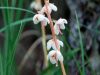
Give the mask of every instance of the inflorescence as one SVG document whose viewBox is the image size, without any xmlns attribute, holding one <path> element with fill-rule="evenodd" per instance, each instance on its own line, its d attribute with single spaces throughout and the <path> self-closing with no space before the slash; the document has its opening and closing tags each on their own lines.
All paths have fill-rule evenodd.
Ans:
<svg viewBox="0 0 100 75">
<path fill-rule="evenodd" d="M 60 51 L 60 47 L 63 47 L 64 46 L 63 42 L 58 39 L 57 38 L 56 36 L 61 34 L 62 36 L 62 31 L 60 31 L 65 29 L 65 24 L 67 24 L 68 23 L 66 19 L 62 18 L 58 19 L 55 23 L 54 26 L 51 18 L 51 15 L 52 11 L 56 12 L 57 11 L 57 7 L 52 3 L 49 3 L 49 0 L 45 0 L 45 4 L 42 8 L 41 0 L 38 0 L 31 3 L 31 8 L 37 10 L 37 14 L 34 15 L 33 20 L 34 24 L 38 24 L 40 21 L 41 25 L 45 26 L 43 27 L 47 26 L 49 24 L 51 29 L 52 35 L 52 39 L 50 39 L 47 43 L 47 50 L 50 50 L 47 56 L 49 61 L 53 64 L 57 64 L 55 65 L 58 66 L 58 61 L 60 61 L 61 66 L 63 74 L 63 75 L 67 75 L 66 74 L 63 63 L 64 58 L 63 57 L 62 53 Z"/>
</svg>

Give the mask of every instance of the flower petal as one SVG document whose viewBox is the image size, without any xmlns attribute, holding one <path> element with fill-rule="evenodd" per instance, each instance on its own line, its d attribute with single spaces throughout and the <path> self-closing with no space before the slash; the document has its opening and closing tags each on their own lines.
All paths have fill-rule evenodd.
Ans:
<svg viewBox="0 0 100 75">
<path fill-rule="evenodd" d="M 56 64 L 56 60 L 55 60 L 51 58 L 50 57 L 50 61 L 52 64 Z"/>
<path fill-rule="evenodd" d="M 56 42 L 53 42 L 52 47 L 55 51 L 57 49 L 55 43 Z"/>
<path fill-rule="evenodd" d="M 40 21 L 36 19 L 37 17 L 37 16 L 36 14 L 33 18 L 33 20 L 34 24 L 38 24 L 39 22 Z"/>
<path fill-rule="evenodd" d="M 40 2 L 37 2 L 33 1 L 30 6 L 32 8 L 33 10 L 33 8 L 37 10 L 41 10 L 42 8 L 42 6 Z"/>
<path fill-rule="evenodd" d="M 49 24 L 50 23 L 49 19 L 45 17 L 46 22 Z"/>
<path fill-rule="evenodd" d="M 51 40 L 50 39 L 47 43 L 47 50 L 49 50 L 52 46 Z"/>
<path fill-rule="evenodd" d="M 66 19 L 63 19 L 63 21 L 66 25 L 68 23 Z"/>
<path fill-rule="evenodd" d="M 50 23 L 48 19 L 48 18 L 41 14 L 36 14 L 33 18 L 34 24 L 38 24 L 36 23 L 42 22 L 46 27 L 47 23 Z"/>
<path fill-rule="evenodd" d="M 57 51 L 53 50 L 49 52 L 48 57 L 48 58 L 52 64 L 55 64 L 56 62 L 56 60 L 51 56 L 55 55 L 56 52 Z"/>
<path fill-rule="evenodd" d="M 65 26 L 63 22 L 60 26 L 60 29 L 65 29 Z"/>
<path fill-rule="evenodd" d="M 57 53 L 57 58 L 58 60 L 63 62 L 63 57 L 60 51 L 55 52 Z"/>
<path fill-rule="evenodd" d="M 56 35 L 59 35 L 59 29 L 57 25 L 54 25 L 54 30 Z"/>
<path fill-rule="evenodd" d="M 49 6 L 53 11 L 57 11 L 57 8 L 54 4 L 50 3 L 49 2 Z"/>
<path fill-rule="evenodd" d="M 33 9 L 35 5 L 35 2 L 33 2 L 30 4 L 30 8 L 32 8 Z"/>
<path fill-rule="evenodd" d="M 43 21 L 45 17 L 44 15 L 40 14 L 38 14 L 38 19 L 39 21 Z"/>
<path fill-rule="evenodd" d="M 61 45 L 63 48 L 63 44 L 64 45 L 62 41 L 59 40 L 60 47 Z"/>
</svg>

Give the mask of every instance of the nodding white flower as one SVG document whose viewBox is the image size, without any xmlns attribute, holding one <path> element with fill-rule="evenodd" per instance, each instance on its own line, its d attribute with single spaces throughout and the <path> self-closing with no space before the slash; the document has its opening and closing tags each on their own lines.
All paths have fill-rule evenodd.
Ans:
<svg viewBox="0 0 100 75">
<path fill-rule="evenodd" d="M 53 11 L 57 12 L 55 11 L 57 11 L 57 7 L 55 5 L 51 3 L 49 3 L 48 6 L 48 12 L 51 13 Z M 46 5 L 44 5 L 44 6 L 41 10 L 40 12 L 43 14 L 43 13 L 47 12 Z"/>
<path fill-rule="evenodd" d="M 55 34 L 58 35 L 60 34 L 58 33 L 62 34 L 61 29 L 65 29 L 65 25 L 63 25 L 68 23 L 66 19 L 64 19 L 60 18 L 55 24 L 54 26 Z"/>
<path fill-rule="evenodd" d="M 41 22 L 46 26 L 48 22 L 49 25 L 50 21 L 49 22 L 48 18 L 41 14 L 36 14 L 33 18 L 34 25 L 35 24 L 39 24 L 37 23 Z"/>
<path fill-rule="evenodd" d="M 48 55 L 48 61 L 49 59 L 52 64 L 56 64 L 57 67 L 58 65 L 58 60 L 62 62 L 63 62 L 63 57 L 60 51 L 56 50 L 51 50 Z"/>
<path fill-rule="evenodd" d="M 33 1 L 30 6 L 33 10 L 33 8 L 36 10 L 41 10 L 42 8 L 42 6 L 40 2 L 37 2 Z"/>
<path fill-rule="evenodd" d="M 52 48 L 56 50 L 57 49 L 56 46 L 55 41 L 52 39 L 48 41 L 47 44 L 47 48 L 48 50 Z M 57 46 L 60 48 L 61 45 L 63 48 L 63 42 L 57 39 Z"/>
</svg>

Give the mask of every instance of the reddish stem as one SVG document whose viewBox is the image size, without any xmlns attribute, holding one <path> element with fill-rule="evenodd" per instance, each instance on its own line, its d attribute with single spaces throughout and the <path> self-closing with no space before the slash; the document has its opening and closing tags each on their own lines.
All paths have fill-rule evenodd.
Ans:
<svg viewBox="0 0 100 75">
<path fill-rule="evenodd" d="M 52 37 L 55 43 L 57 49 L 60 51 L 57 41 L 54 29 L 52 20 L 49 12 L 48 11 L 48 3 L 46 1 L 45 5 L 46 3 L 46 11 L 47 9 L 46 13 L 50 22 L 50 26 L 52 34 Z"/>
<path fill-rule="evenodd" d="M 63 62 L 60 61 L 62 71 L 63 75 L 66 75 L 66 73 Z"/>
</svg>

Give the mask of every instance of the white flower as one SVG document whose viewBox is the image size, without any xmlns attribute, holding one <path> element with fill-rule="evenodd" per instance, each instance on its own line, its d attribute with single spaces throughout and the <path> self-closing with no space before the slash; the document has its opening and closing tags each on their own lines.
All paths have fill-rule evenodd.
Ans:
<svg viewBox="0 0 100 75">
<path fill-rule="evenodd" d="M 58 63 L 58 60 L 62 62 L 63 62 L 63 57 L 60 51 L 56 50 L 53 50 L 49 52 L 48 57 L 48 61 L 49 59 L 52 64 L 56 64 L 57 67 Z"/>
<path fill-rule="evenodd" d="M 39 24 L 37 23 L 42 22 L 46 27 L 47 23 L 49 24 L 50 23 L 48 19 L 48 18 L 41 14 L 36 14 L 33 18 L 34 25 L 35 24 Z"/>
<path fill-rule="evenodd" d="M 47 49 L 50 50 L 48 49 L 52 48 L 56 50 L 57 49 L 56 46 L 55 41 L 52 39 L 48 41 L 47 44 Z M 63 48 L 63 42 L 57 39 L 57 46 L 60 48 L 61 45 Z"/>
<path fill-rule="evenodd" d="M 56 13 L 57 9 L 57 8 L 54 4 L 50 3 L 48 5 L 48 12 L 51 13 L 53 11 L 55 11 Z M 47 11 L 46 6 L 45 4 L 44 6 L 40 12 L 43 14 L 44 13 Z"/>
<path fill-rule="evenodd" d="M 31 3 L 30 7 L 33 9 L 34 8 L 36 10 L 41 10 L 42 8 L 42 6 L 40 2 L 35 2 L 35 1 Z"/>
<path fill-rule="evenodd" d="M 63 25 L 68 23 L 66 19 L 62 19 L 60 18 L 55 24 L 54 26 L 55 34 L 58 35 L 60 34 L 58 33 L 62 34 L 61 29 L 65 29 L 65 25 Z"/>
</svg>

